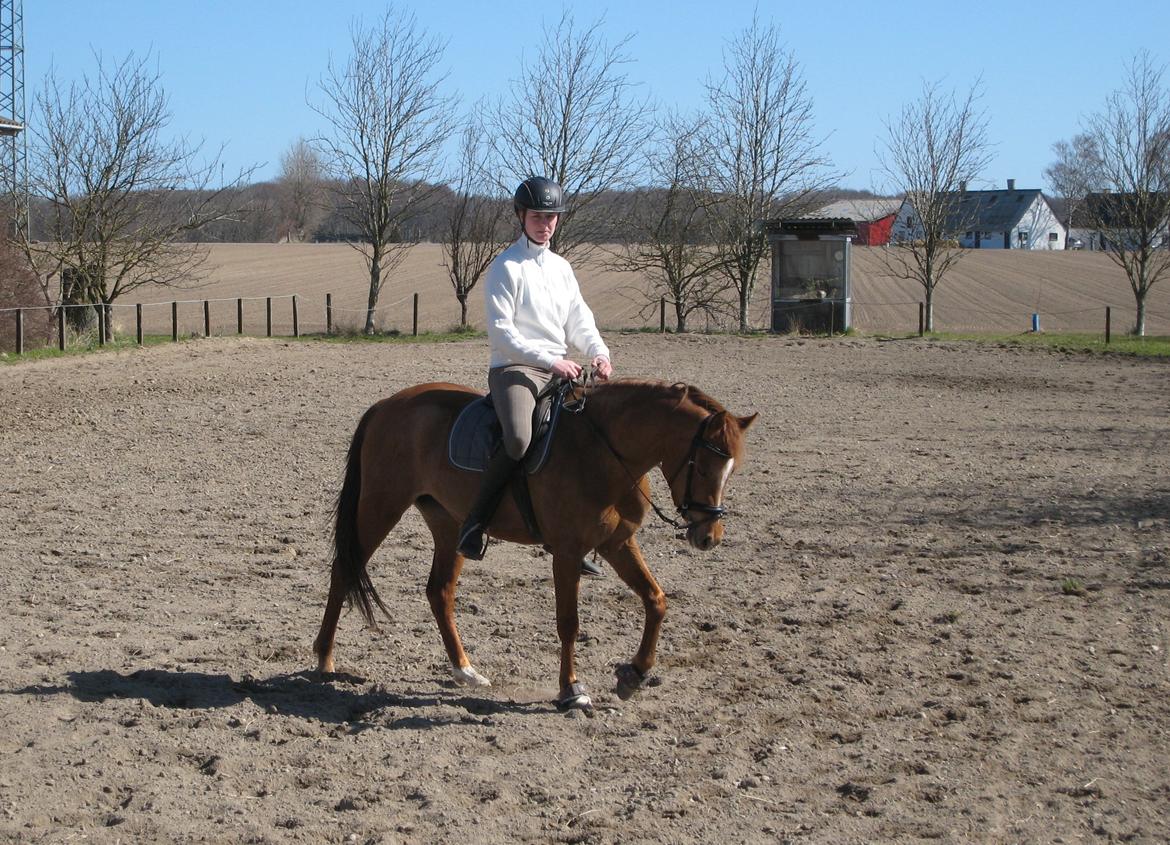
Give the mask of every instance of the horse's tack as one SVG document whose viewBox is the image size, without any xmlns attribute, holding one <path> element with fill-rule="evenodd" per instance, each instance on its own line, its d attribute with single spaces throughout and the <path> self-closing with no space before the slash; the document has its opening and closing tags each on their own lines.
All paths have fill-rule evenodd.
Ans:
<svg viewBox="0 0 1170 845">
<path fill-rule="evenodd" d="M 448 438 L 448 459 L 455 467 L 469 471 L 482 472 L 496 449 L 502 436 L 498 418 L 489 394 L 471 401 L 459 414 Z M 543 467 L 551 451 L 551 445 L 568 385 L 564 383 L 540 394 L 533 417 L 533 439 L 523 461 L 527 474 L 535 474 Z"/>
</svg>

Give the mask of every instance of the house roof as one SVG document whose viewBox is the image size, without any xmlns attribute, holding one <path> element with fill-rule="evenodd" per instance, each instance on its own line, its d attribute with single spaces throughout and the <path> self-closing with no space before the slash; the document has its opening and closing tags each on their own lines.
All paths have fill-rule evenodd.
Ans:
<svg viewBox="0 0 1170 845">
<path fill-rule="evenodd" d="M 1157 228 L 1159 224 L 1165 221 L 1170 204 L 1170 198 L 1165 194 L 1154 193 L 1141 195 L 1127 192 L 1089 193 L 1074 215 L 1074 222 L 1083 227 L 1093 228 L 1108 227 L 1132 228 L 1144 215 L 1147 228 Z"/>
<path fill-rule="evenodd" d="M 859 222 L 872 222 L 888 216 L 897 212 L 902 202 L 902 198 L 878 198 L 876 199 L 851 199 L 839 200 L 819 208 L 811 216 L 822 218 L 847 218 Z"/>
<path fill-rule="evenodd" d="M 1032 207 L 1037 198 L 1043 197 L 1039 189 L 965 191 L 960 193 L 959 207 L 953 216 L 956 230 L 977 230 L 993 232 L 1006 231 L 1015 227 Z"/>
</svg>

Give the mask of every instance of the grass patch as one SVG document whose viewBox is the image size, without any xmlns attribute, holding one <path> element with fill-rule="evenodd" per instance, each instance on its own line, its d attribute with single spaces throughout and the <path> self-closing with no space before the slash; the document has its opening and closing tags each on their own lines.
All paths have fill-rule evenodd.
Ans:
<svg viewBox="0 0 1170 845">
<path fill-rule="evenodd" d="M 1087 593 L 1084 585 L 1076 578 L 1069 577 L 1064 579 L 1061 584 L 1061 591 L 1063 595 L 1070 596 L 1083 596 Z"/>
<path fill-rule="evenodd" d="M 66 350 L 62 351 L 55 345 L 27 349 L 20 355 L 10 352 L 0 353 L 0 365 L 31 361 L 70 357 L 99 353 L 130 350 L 139 348 L 133 333 L 127 335 L 119 336 L 103 345 L 98 344 L 96 335 L 70 338 L 67 342 Z M 144 335 L 142 347 L 173 343 L 171 334 L 159 335 Z M 187 339 L 184 335 L 179 340 Z"/>
<path fill-rule="evenodd" d="M 486 338 L 486 332 L 469 327 L 465 328 L 454 326 L 443 332 L 421 332 L 416 336 L 396 330 L 366 334 L 358 330 L 330 333 L 302 333 L 299 338 L 289 337 L 280 337 L 286 341 L 311 341 L 333 343 L 434 343 L 456 342 Z"/>
</svg>

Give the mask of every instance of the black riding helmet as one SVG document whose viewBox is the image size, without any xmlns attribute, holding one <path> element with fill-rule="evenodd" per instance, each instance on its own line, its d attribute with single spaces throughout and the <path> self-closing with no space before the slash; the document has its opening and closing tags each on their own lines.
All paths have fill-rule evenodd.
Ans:
<svg viewBox="0 0 1170 845">
<path fill-rule="evenodd" d="M 558 213 L 563 213 L 567 211 L 563 190 L 560 185 L 549 179 L 542 177 L 530 177 L 519 185 L 514 194 L 514 209 L 518 215 L 524 209 L 541 212 Z"/>
</svg>

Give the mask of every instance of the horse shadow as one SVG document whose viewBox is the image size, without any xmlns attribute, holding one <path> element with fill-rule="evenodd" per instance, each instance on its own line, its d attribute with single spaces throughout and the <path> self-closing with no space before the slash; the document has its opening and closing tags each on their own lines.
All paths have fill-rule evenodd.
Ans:
<svg viewBox="0 0 1170 845">
<path fill-rule="evenodd" d="M 460 724 L 490 724 L 490 717 L 505 714 L 530 714 L 551 711 L 552 704 L 501 701 L 456 693 L 454 688 L 430 693 L 394 693 L 378 686 L 369 687 L 364 678 L 341 674 L 325 675 L 307 671 L 261 678 L 246 675 L 237 680 L 226 674 L 146 669 L 126 673 L 104 670 L 66 672 L 67 683 L 59 685 L 34 685 L 12 690 L 0 691 L 0 695 L 69 695 L 82 702 L 99 703 L 114 699 L 138 699 L 160 708 L 179 710 L 225 709 L 250 701 L 271 714 L 291 716 L 344 726 L 353 733 L 374 728 L 425 730 Z"/>
</svg>

